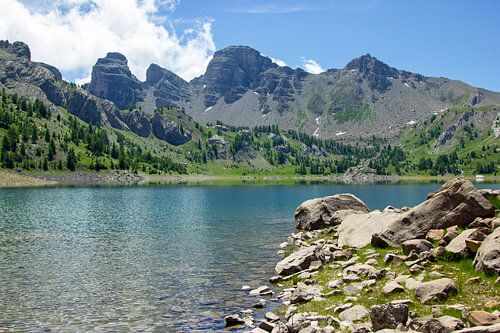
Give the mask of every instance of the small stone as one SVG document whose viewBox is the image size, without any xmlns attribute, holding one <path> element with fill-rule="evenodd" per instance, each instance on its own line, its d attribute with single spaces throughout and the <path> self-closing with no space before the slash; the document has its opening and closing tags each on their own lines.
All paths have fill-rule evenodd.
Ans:
<svg viewBox="0 0 500 333">
<path fill-rule="evenodd" d="M 465 326 L 462 320 L 459 319 L 451 316 L 442 316 L 438 318 L 438 319 L 443 327 L 452 331 L 458 330 L 464 328 Z"/>
<path fill-rule="evenodd" d="M 484 311 L 470 311 L 467 317 L 468 320 L 472 327 L 473 326 L 487 326 L 500 323 L 500 319 L 498 316 L 488 312 Z"/>
<path fill-rule="evenodd" d="M 224 318 L 226 326 L 227 327 L 235 326 L 240 325 L 242 325 L 246 322 L 238 315 L 229 315 Z"/>
<path fill-rule="evenodd" d="M 332 280 L 328 282 L 328 288 L 335 289 L 340 287 L 342 283 L 342 280 L 338 279 L 334 280 Z"/>
<path fill-rule="evenodd" d="M 275 324 L 269 322 L 264 320 L 259 324 L 259 328 L 262 329 L 267 332 L 272 332 L 275 327 Z"/>
<path fill-rule="evenodd" d="M 271 322 L 279 321 L 280 319 L 280 317 L 275 314 L 271 312 L 267 312 L 265 315 L 265 319 Z"/>
<path fill-rule="evenodd" d="M 467 285 L 479 283 L 481 282 L 481 279 L 478 275 L 477 277 L 473 277 L 468 279 L 463 283 Z"/>
<path fill-rule="evenodd" d="M 249 294 L 253 296 L 266 295 L 272 294 L 272 291 L 269 287 L 265 286 L 261 286 L 258 288 L 254 289 L 249 292 Z"/>
<path fill-rule="evenodd" d="M 244 309 L 240 311 L 240 313 L 246 315 L 250 315 L 254 313 L 255 312 L 251 309 Z"/>
<path fill-rule="evenodd" d="M 432 243 L 426 240 L 422 239 L 412 239 L 406 241 L 402 243 L 402 249 L 404 254 L 407 255 L 412 251 L 414 251 L 418 253 L 425 252 L 431 250 L 433 247 Z"/>
<path fill-rule="evenodd" d="M 445 231 L 446 230 L 440 229 L 432 229 L 428 231 L 426 235 L 426 240 L 433 242 L 439 241 L 444 237 Z"/>
<path fill-rule="evenodd" d="M 473 253 L 475 253 L 477 252 L 479 248 L 482 243 L 482 241 L 476 240 L 466 239 L 465 242 L 466 247 Z"/>
<path fill-rule="evenodd" d="M 408 306 L 405 304 L 386 304 L 382 305 L 375 305 L 371 307 L 370 313 L 370 317 L 372 325 L 373 330 L 376 331 L 383 329 L 392 329 L 396 328 L 400 324 L 406 324 L 408 317 Z"/>
<path fill-rule="evenodd" d="M 457 290 L 455 283 L 452 279 L 446 278 L 441 279 L 433 280 L 419 284 L 415 289 L 415 294 L 417 298 L 420 302 L 424 304 L 430 301 L 434 301 L 443 299 L 447 298 L 449 294 L 456 292 Z"/>
<path fill-rule="evenodd" d="M 396 282 L 392 281 L 388 281 L 384 286 L 382 289 L 384 294 L 387 295 L 389 295 L 395 293 L 404 292 L 405 289 L 401 285 Z"/>
<path fill-rule="evenodd" d="M 260 309 L 265 307 L 266 303 L 266 300 L 260 300 L 254 304 L 253 307 L 256 308 Z"/>
<path fill-rule="evenodd" d="M 346 303 L 344 304 L 343 304 L 333 308 L 333 312 L 336 313 L 342 312 L 352 307 L 354 305 L 351 303 Z"/>
<path fill-rule="evenodd" d="M 345 310 L 339 314 L 339 319 L 342 321 L 353 322 L 361 320 L 367 317 L 369 314 L 368 310 L 364 306 L 360 305 L 356 305 L 346 310 Z"/>
</svg>

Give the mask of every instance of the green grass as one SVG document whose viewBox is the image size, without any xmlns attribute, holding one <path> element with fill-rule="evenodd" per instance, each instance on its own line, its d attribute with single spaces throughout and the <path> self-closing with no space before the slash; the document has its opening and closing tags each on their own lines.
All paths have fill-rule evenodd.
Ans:
<svg viewBox="0 0 500 333">
<path fill-rule="evenodd" d="M 375 111 L 366 103 L 359 107 L 345 107 L 334 115 L 334 119 L 340 124 L 348 122 L 353 122 L 360 123 L 368 121 L 373 121 L 375 118 Z"/>
</svg>

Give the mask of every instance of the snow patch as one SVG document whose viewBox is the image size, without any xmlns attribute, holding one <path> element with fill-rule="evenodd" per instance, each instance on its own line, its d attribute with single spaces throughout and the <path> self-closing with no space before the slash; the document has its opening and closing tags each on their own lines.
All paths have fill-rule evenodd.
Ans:
<svg viewBox="0 0 500 333">
<path fill-rule="evenodd" d="M 320 128 L 319 127 L 317 128 L 316 129 L 313 134 L 313 136 L 318 137 L 319 137 L 319 134 L 318 133 Z"/>
<path fill-rule="evenodd" d="M 204 86 L 203 84 L 203 89 L 207 88 L 206 87 L 206 83 Z"/>
<path fill-rule="evenodd" d="M 319 121 L 321 117 L 317 117 L 316 119 L 315 117 L 315 120 L 318 126 L 319 124 L 320 126 L 320 122 Z"/>
<path fill-rule="evenodd" d="M 411 87 L 409 86 L 408 83 L 405 82 L 404 85 L 409 88 Z"/>
<path fill-rule="evenodd" d="M 254 91 L 254 94 L 259 95 L 259 93 Z"/>
<path fill-rule="evenodd" d="M 408 125 L 413 125 L 417 123 L 415 120 L 412 120 L 406 123 Z"/>
<path fill-rule="evenodd" d="M 202 112 L 205 113 L 211 109 L 212 109 L 212 106 L 209 107 Z"/>
<path fill-rule="evenodd" d="M 339 131 L 334 135 L 339 136 L 346 134 L 348 132 L 343 131 Z"/>
</svg>

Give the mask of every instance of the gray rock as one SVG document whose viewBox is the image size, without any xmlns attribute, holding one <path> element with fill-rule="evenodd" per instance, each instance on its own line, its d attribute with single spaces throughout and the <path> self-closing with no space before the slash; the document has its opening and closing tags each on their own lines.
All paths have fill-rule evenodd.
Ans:
<svg viewBox="0 0 500 333">
<path fill-rule="evenodd" d="M 370 312 L 370 317 L 372 325 L 373 330 L 376 331 L 387 328 L 392 329 L 396 328 L 400 324 L 405 325 L 408 319 L 408 306 L 405 304 L 399 304 L 395 305 L 391 304 L 385 304 L 383 305 L 376 305 L 371 307 Z"/>
<path fill-rule="evenodd" d="M 456 178 L 444 184 L 437 192 L 430 195 L 427 200 L 403 214 L 389 226 L 379 233 L 373 235 L 372 240 L 372 244 L 376 246 L 396 246 L 407 240 L 417 238 L 424 238 L 429 230 L 446 228 L 455 225 L 462 226 L 466 226 L 479 217 L 490 217 L 494 215 L 494 209 L 492 205 L 470 182 L 460 178 Z"/>
<path fill-rule="evenodd" d="M 396 282 L 392 281 L 388 281 L 384 286 L 382 289 L 384 294 L 387 295 L 393 294 L 396 293 L 404 292 L 405 289 L 401 285 Z"/>
<path fill-rule="evenodd" d="M 496 324 L 500 324 L 500 316 L 495 314 L 484 311 L 470 311 L 467 316 L 467 318 L 471 326 L 486 326 Z"/>
<path fill-rule="evenodd" d="M 229 315 L 224 318 L 226 326 L 227 327 L 241 325 L 245 324 L 245 321 L 238 315 Z"/>
<path fill-rule="evenodd" d="M 477 240 L 481 241 L 487 236 L 477 229 L 466 229 L 456 237 L 445 247 L 446 251 L 455 255 L 466 257 L 469 253 L 469 249 L 467 248 L 466 241 L 469 240 Z"/>
<path fill-rule="evenodd" d="M 479 326 L 467 328 L 465 328 L 461 330 L 455 331 L 455 333 L 496 333 L 500 332 L 500 324 L 493 324 L 495 325 L 485 326 Z"/>
<path fill-rule="evenodd" d="M 317 260 L 317 246 L 312 245 L 312 246 L 305 247 L 293 253 L 289 256 L 285 258 L 278 263 L 275 268 L 276 273 L 282 276 L 292 274 L 307 269 L 313 261 Z"/>
<path fill-rule="evenodd" d="M 314 230 L 324 228 L 330 225 L 330 220 L 334 212 L 348 209 L 363 212 L 368 212 L 368 207 L 359 199 L 353 195 L 349 194 L 339 194 L 336 195 L 308 200 L 298 206 L 295 212 L 295 221 L 298 229 L 307 230 Z"/>
<path fill-rule="evenodd" d="M 455 283 L 452 279 L 447 278 L 438 279 L 426 282 L 420 283 L 415 287 L 415 294 L 417 298 L 420 302 L 424 304 L 431 301 L 435 301 L 444 299 L 448 297 L 451 293 L 455 293 L 457 291 Z"/>
<path fill-rule="evenodd" d="M 443 327 L 444 327 L 452 331 L 458 330 L 464 328 L 465 326 L 462 320 L 459 319 L 455 317 L 449 316 L 442 316 L 438 318 L 438 319 Z"/>
<path fill-rule="evenodd" d="M 412 251 L 416 251 L 418 253 L 425 252 L 431 250 L 433 247 L 432 243 L 426 240 L 422 239 L 412 239 L 406 241 L 402 243 L 402 249 L 404 254 L 407 255 Z"/>
<path fill-rule="evenodd" d="M 443 325 L 440 320 L 434 318 L 430 318 L 423 323 L 418 330 L 418 332 L 427 333 L 450 333 L 453 331 Z"/>
<path fill-rule="evenodd" d="M 361 305 L 356 305 L 344 311 L 342 311 L 339 315 L 339 319 L 342 321 L 353 322 L 362 320 L 368 316 L 369 314 L 367 308 Z"/>
<path fill-rule="evenodd" d="M 496 228 L 493 232 L 484 239 L 476 254 L 473 264 L 475 269 L 479 271 L 483 271 L 488 274 L 493 275 L 495 274 L 500 275 L 500 228 Z"/>
</svg>

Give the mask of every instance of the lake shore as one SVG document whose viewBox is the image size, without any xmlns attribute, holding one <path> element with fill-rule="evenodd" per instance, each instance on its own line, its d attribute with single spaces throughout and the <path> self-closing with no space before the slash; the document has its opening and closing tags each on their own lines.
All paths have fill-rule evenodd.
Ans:
<svg viewBox="0 0 500 333">
<path fill-rule="evenodd" d="M 36 187 L 59 186 L 122 186 L 145 185 L 174 185 L 178 184 L 193 185 L 237 185 L 252 184 L 265 185 L 323 183 L 370 183 L 385 182 L 392 183 L 443 182 L 456 177 L 452 175 L 437 176 L 415 175 L 409 175 L 373 176 L 356 179 L 349 179 L 339 175 L 329 175 L 325 176 L 305 175 L 290 176 L 286 175 L 217 175 L 195 174 L 175 174 L 153 175 L 128 171 L 94 172 L 89 171 L 75 172 L 44 172 L 40 173 L 20 172 L 8 170 L 0 170 L 0 187 Z M 500 176 L 486 176 L 480 181 L 489 182 L 500 182 Z M 463 177 L 472 181 L 476 180 L 475 176 Z"/>
</svg>

